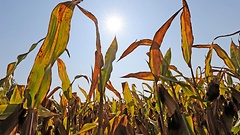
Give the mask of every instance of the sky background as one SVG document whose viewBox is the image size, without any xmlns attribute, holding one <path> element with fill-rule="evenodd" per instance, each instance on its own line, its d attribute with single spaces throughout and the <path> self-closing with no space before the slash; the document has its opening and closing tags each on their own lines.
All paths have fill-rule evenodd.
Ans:
<svg viewBox="0 0 240 135">
<path fill-rule="evenodd" d="M 178 10 L 182 7 L 181 0 L 114 0 L 85 0 L 79 5 L 94 14 L 98 18 L 103 56 L 116 34 L 118 45 L 117 60 L 126 48 L 134 41 L 148 38 L 152 39 L 156 31 Z M 2 1 L 0 5 L 0 48 L 0 78 L 4 77 L 6 72 L 6 68 L 9 63 L 15 61 L 18 55 L 27 52 L 31 45 L 46 36 L 51 12 L 56 5 L 63 1 L 55 0 L 44 0 L 40 1 Z M 203 0 L 195 0 L 193 1 L 187 0 L 190 9 L 192 25 L 194 37 L 194 44 L 206 44 L 211 43 L 216 36 L 226 34 L 232 33 L 240 29 L 240 14 L 239 10 L 240 4 L 240 0 L 231 0 L 227 1 L 219 0 L 213 0 L 209 1 Z M 62 54 L 60 58 L 65 62 L 70 80 L 72 80 L 76 75 L 83 74 L 91 77 L 91 69 L 94 65 L 95 39 L 96 41 L 94 23 L 88 18 L 77 8 L 75 8 L 71 24 L 71 32 L 68 47 L 71 57 L 69 58 L 66 52 Z M 132 79 L 122 79 L 120 77 L 129 73 L 133 73 L 141 71 L 150 71 L 146 62 L 148 58 L 146 54 L 149 50 L 149 47 L 141 46 L 128 56 L 118 62 L 114 61 L 113 66 L 113 71 L 110 79 L 115 87 L 122 93 L 121 83 L 127 81 L 131 84 L 136 83 L 138 91 L 142 91 L 142 80 Z M 171 64 L 175 65 L 181 72 L 190 77 L 190 71 L 183 59 L 181 49 L 180 26 L 180 13 L 172 23 L 162 43 L 161 50 L 164 55 L 170 47 L 172 52 L 172 60 Z M 41 44 L 36 48 L 28 56 L 25 60 L 21 62 L 15 71 L 15 79 L 18 84 L 27 84 L 27 79 L 37 53 Z M 122 30 L 115 34 L 109 31 L 106 27 L 107 18 L 114 15 L 119 16 L 123 21 Z M 204 67 L 204 62 L 208 49 L 193 49 L 192 60 L 194 70 L 199 66 Z M 229 53 L 231 38 L 237 43 L 238 36 L 234 36 L 230 38 L 222 38 L 215 41 Z M 80 98 L 82 95 L 78 89 L 77 85 L 82 86 L 87 92 L 90 86 L 85 79 L 78 79 L 73 86 L 73 92 L 79 92 Z M 53 68 L 53 80 L 51 88 L 62 85 L 58 76 L 56 62 Z M 219 66 L 223 66 L 222 61 L 217 58 L 214 51 L 214 57 L 212 61 L 212 65 Z M 107 92 L 109 97 L 113 96 L 112 92 Z"/>
</svg>

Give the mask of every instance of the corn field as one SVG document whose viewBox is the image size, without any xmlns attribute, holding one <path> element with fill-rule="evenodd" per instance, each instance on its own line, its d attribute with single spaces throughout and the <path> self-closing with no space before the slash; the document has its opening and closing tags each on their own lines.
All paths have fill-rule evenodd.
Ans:
<svg viewBox="0 0 240 135">
<path fill-rule="evenodd" d="M 102 55 L 100 34 L 98 26 L 98 19 L 92 13 L 81 7 L 81 0 L 61 2 L 52 10 L 47 34 L 44 38 L 31 45 L 28 51 L 17 56 L 17 61 L 10 63 L 6 70 L 6 76 L 0 80 L 0 135 L 13 135 L 17 134 L 26 135 L 72 135 L 76 134 L 85 135 L 195 135 L 225 135 L 240 134 L 240 86 L 239 82 L 240 78 L 240 39 L 237 42 L 231 41 L 229 54 L 219 45 L 214 42 L 220 38 L 229 38 L 234 35 L 240 34 L 240 30 L 229 34 L 216 36 L 210 44 L 194 44 L 194 38 L 192 30 L 191 17 L 190 11 L 186 0 L 182 0 L 182 7 L 165 22 L 155 33 L 153 39 L 145 39 L 137 40 L 128 46 L 117 61 L 124 59 L 137 48 L 141 46 L 148 46 L 150 51 L 147 52 L 149 71 L 138 71 L 121 76 L 124 78 L 133 78 L 153 82 L 151 83 L 143 83 L 146 89 L 137 89 L 135 84 L 129 84 L 127 81 L 122 83 L 122 89 L 116 89 L 112 84 L 110 78 L 113 68 L 112 64 L 116 59 L 116 55 L 118 48 L 117 36 L 114 38 L 105 54 Z M 70 26 L 74 10 L 79 10 L 88 18 L 94 22 L 96 31 L 96 45 L 94 65 L 91 77 L 77 74 L 73 80 L 69 79 L 65 63 L 60 57 L 65 50 L 69 54 L 67 47 L 69 38 Z M 177 19 L 179 14 L 181 29 L 181 52 L 191 74 L 191 77 L 185 76 L 176 66 L 171 63 L 171 48 L 163 55 L 160 49 L 165 35 L 173 20 Z M 41 46 L 37 54 L 26 84 L 18 84 L 14 82 L 14 71 L 18 66 L 40 43 Z M 208 50 L 205 59 L 205 66 L 193 70 L 192 63 L 192 49 Z M 76 92 L 72 92 L 72 86 L 78 78 L 84 79 L 91 84 L 89 90 L 78 87 L 86 99 L 83 102 Z M 59 77 L 62 83 L 62 85 L 50 90 L 52 78 L 52 66 L 57 63 Z M 211 64 L 213 51 L 217 54 L 218 58 L 222 60 L 225 65 L 217 66 Z M 58 89 L 62 91 L 59 102 L 52 97 Z M 117 98 L 111 99 L 105 94 L 106 89 L 112 91 Z"/>
</svg>

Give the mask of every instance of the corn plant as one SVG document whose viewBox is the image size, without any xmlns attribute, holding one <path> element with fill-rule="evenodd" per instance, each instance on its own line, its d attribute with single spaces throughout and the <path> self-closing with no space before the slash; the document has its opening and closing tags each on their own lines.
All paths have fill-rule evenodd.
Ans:
<svg viewBox="0 0 240 135">
<path fill-rule="evenodd" d="M 60 3 L 54 8 L 52 12 L 46 37 L 31 45 L 29 51 L 17 56 L 17 61 L 9 64 L 7 68 L 6 76 L 0 80 L 0 133 L 6 135 L 19 133 L 32 135 L 39 134 L 58 134 L 65 135 L 69 134 L 98 135 L 126 135 L 133 135 L 137 134 L 152 135 L 198 134 L 202 135 L 207 134 L 217 135 L 222 134 L 238 134 L 240 130 L 240 105 L 240 87 L 239 83 L 240 75 L 240 40 L 237 46 L 232 40 L 230 46 L 230 56 L 223 50 L 220 45 L 213 43 L 219 38 L 232 36 L 240 33 L 240 31 L 225 35 L 217 36 L 211 44 L 194 44 L 194 38 L 192 30 L 190 11 L 186 0 L 182 0 L 182 7 L 165 22 L 156 32 L 153 39 L 143 39 L 134 42 L 123 52 L 118 61 L 124 59 L 138 47 L 143 46 L 149 46 L 148 61 L 149 71 L 141 71 L 134 73 L 130 73 L 121 77 L 124 78 L 133 78 L 150 81 L 153 83 L 142 83 L 143 89 L 136 88 L 135 84 L 129 84 L 127 81 L 122 83 L 122 89 L 116 89 L 112 84 L 110 80 L 111 74 L 114 70 L 112 62 L 116 59 L 116 55 L 118 47 L 117 38 L 114 38 L 104 57 L 102 53 L 101 46 L 100 35 L 97 18 L 90 12 L 80 6 L 81 0 Z M 67 66 L 60 58 L 61 54 L 65 51 L 69 53 L 67 49 L 72 15 L 76 6 L 87 17 L 93 21 L 96 29 L 96 46 L 94 66 L 91 78 L 85 75 L 76 75 L 72 80 L 68 77 L 67 70 Z M 191 73 L 191 77 L 185 76 L 176 66 L 171 63 L 171 59 L 172 53 L 170 48 L 165 54 L 162 54 L 161 49 L 162 42 L 167 31 L 180 12 L 181 40 L 182 55 Z M 27 84 L 23 85 L 17 84 L 14 80 L 14 71 L 20 62 L 25 59 L 28 55 L 42 40 L 43 42 L 37 54 L 31 71 L 27 79 Z M 192 49 L 208 49 L 204 68 L 197 67 L 194 74 L 194 68 L 192 65 Z M 82 102 L 80 97 L 72 90 L 72 86 L 76 79 L 84 78 L 90 85 L 89 92 L 78 85 L 86 100 Z M 50 90 L 52 75 L 52 66 L 57 63 L 59 77 L 62 83 L 61 86 L 57 86 L 52 90 Z M 218 57 L 223 61 L 226 67 L 213 66 L 211 63 L 213 50 L 217 53 Z M 104 91 L 109 90 L 115 94 L 118 99 L 110 99 Z M 63 94 L 59 94 L 60 100 L 58 103 L 53 97 L 53 94 L 61 89 Z"/>
</svg>

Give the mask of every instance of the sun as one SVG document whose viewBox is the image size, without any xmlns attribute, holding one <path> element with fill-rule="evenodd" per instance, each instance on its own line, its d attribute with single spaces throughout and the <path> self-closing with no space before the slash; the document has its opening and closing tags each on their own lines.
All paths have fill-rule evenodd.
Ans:
<svg viewBox="0 0 240 135">
<path fill-rule="evenodd" d="M 109 32 L 112 33 L 116 34 L 123 30 L 123 21 L 121 16 L 120 15 L 116 15 L 116 14 L 114 15 L 108 16 L 105 21 L 106 23 L 106 27 Z"/>
</svg>

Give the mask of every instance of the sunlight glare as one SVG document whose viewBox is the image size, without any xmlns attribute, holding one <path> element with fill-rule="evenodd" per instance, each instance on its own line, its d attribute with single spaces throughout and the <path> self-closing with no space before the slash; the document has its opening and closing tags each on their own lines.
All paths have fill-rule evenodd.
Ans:
<svg viewBox="0 0 240 135">
<path fill-rule="evenodd" d="M 115 16 L 109 16 L 106 21 L 107 28 L 109 31 L 110 32 L 115 34 L 120 32 L 121 31 L 123 26 L 122 27 L 123 23 L 121 17 L 119 16 L 113 15 Z"/>
</svg>

